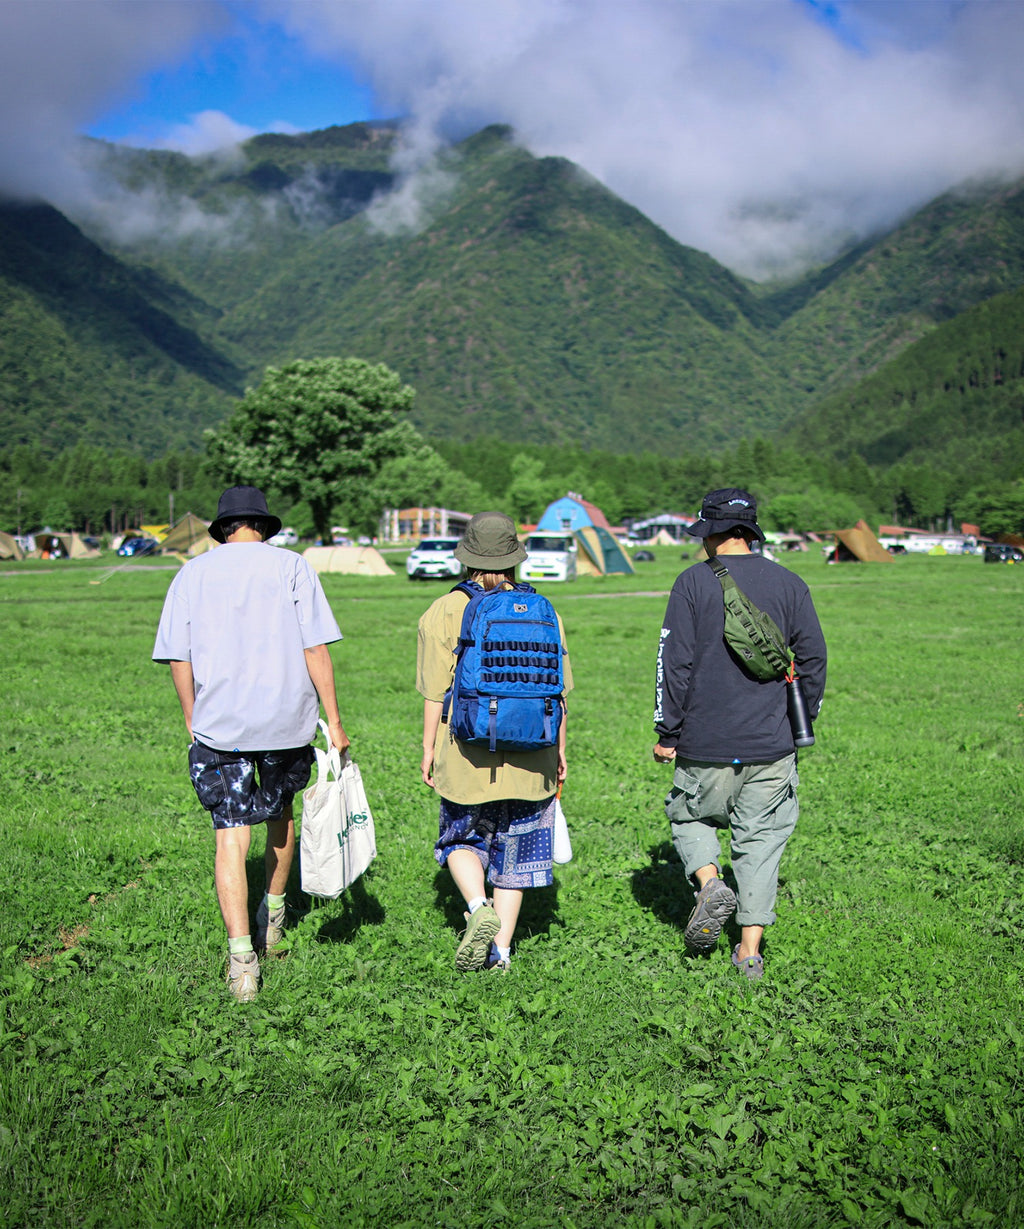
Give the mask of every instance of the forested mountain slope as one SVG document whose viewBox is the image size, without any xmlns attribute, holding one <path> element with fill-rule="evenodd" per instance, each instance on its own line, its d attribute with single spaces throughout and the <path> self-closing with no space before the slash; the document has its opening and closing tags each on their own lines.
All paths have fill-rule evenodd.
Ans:
<svg viewBox="0 0 1024 1229">
<path fill-rule="evenodd" d="M 1024 288 L 992 297 L 940 325 L 871 376 L 802 412 L 786 429 L 783 436 L 794 446 L 842 459 L 860 456 L 869 464 L 883 468 L 899 462 L 932 465 L 960 475 L 984 475 L 1003 480 L 1018 478 L 1024 470 Z"/>
<path fill-rule="evenodd" d="M 994 295 L 1018 289 L 1024 282 L 1024 181 L 973 185 L 942 195 L 887 234 L 843 257 L 835 265 L 767 298 L 765 306 L 781 320 L 775 332 L 776 363 L 791 374 L 799 401 L 819 398 L 836 388 L 850 385 L 875 370 L 934 327 Z"/>
<path fill-rule="evenodd" d="M 396 178 L 390 161 L 398 138 L 391 124 L 358 124 L 299 136 L 257 136 L 229 158 L 201 159 L 93 144 L 94 158 L 117 188 L 108 210 L 69 221 L 46 206 L 0 208 L 0 417 L 7 440 L 33 439 L 56 449 L 82 439 L 136 447 L 150 457 L 172 446 L 201 446 L 202 427 L 220 422 L 234 396 L 272 364 L 336 353 L 387 363 L 418 390 L 414 420 L 431 439 L 500 436 L 532 443 L 574 443 L 621 452 L 697 452 L 744 438 L 772 438 L 786 422 L 795 445 L 862 454 L 882 464 L 944 448 L 956 432 L 954 399 L 943 400 L 942 427 L 925 432 L 917 404 L 890 396 L 886 364 L 936 329 L 944 340 L 916 351 L 916 365 L 947 364 L 954 350 L 965 370 L 979 357 L 977 330 L 950 328 L 961 312 L 1024 283 L 1024 194 L 1021 183 L 982 186 L 941 197 L 889 234 L 784 289 L 751 286 L 703 254 L 674 240 L 565 159 L 534 157 L 514 144 L 507 130 L 489 128 L 441 155 L 436 167 L 406 184 Z M 986 404 L 1005 428 L 1002 386 Z M 980 403 L 971 401 L 958 428 L 968 436 Z M 127 217 L 132 209 L 150 213 L 148 230 Z M 993 313 L 1015 310 L 1012 296 Z"/>
<path fill-rule="evenodd" d="M 342 352 L 385 361 L 418 389 L 414 419 L 428 434 L 451 437 L 504 432 L 541 443 L 585 439 L 593 446 L 627 450 L 648 446 L 659 436 L 679 448 L 695 441 L 714 446 L 733 433 L 772 430 L 780 416 L 780 380 L 760 355 L 759 323 L 764 310 L 743 283 L 709 257 L 677 244 L 636 211 L 563 159 L 535 159 L 509 143 L 500 131 L 488 130 L 460 148 L 449 195 L 422 229 L 389 237 L 360 217 L 324 231 L 278 278 L 224 317 L 220 332 L 236 348 L 276 361 Z"/>
<path fill-rule="evenodd" d="M 211 328 L 216 314 L 204 303 L 151 270 L 130 268 L 92 243 L 60 213 L 46 205 L 3 204 L 0 208 L 0 436 L 6 444 L 39 443 L 54 451 L 85 438 L 154 455 L 170 447 L 195 445 L 203 425 L 223 414 L 227 395 L 241 392 L 242 372 L 202 332 Z"/>
</svg>

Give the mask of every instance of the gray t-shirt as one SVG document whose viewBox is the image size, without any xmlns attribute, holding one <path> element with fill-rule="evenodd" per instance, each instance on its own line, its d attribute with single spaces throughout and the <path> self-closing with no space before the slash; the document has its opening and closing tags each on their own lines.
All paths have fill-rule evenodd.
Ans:
<svg viewBox="0 0 1024 1229">
<path fill-rule="evenodd" d="M 193 736 L 202 743 L 219 750 L 277 750 L 305 745 L 315 736 L 320 701 L 308 673 L 303 650 L 343 638 L 313 567 L 297 553 L 261 543 L 227 543 L 186 563 L 172 582 L 166 596 L 152 656 L 156 662 L 191 661 L 196 695 L 193 716 Z"/>
</svg>

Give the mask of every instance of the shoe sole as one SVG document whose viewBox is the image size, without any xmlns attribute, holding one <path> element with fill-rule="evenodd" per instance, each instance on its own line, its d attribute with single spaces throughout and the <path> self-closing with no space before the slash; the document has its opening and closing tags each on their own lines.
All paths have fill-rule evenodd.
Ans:
<svg viewBox="0 0 1024 1229">
<path fill-rule="evenodd" d="M 460 972 L 475 971 L 483 968 L 489 954 L 491 942 L 500 930 L 500 921 L 493 909 L 487 906 L 482 906 L 469 919 L 465 934 L 456 951 L 455 962 L 456 970 Z"/>
<path fill-rule="evenodd" d="M 734 893 L 724 884 L 723 887 L 708 899 L 696 904 L 684 931 L 684 942 L 689 949 L 697 954 L 711 951 L 717 944 L 724 925 L 736 908 L 736 899 Z"/>
</svg>

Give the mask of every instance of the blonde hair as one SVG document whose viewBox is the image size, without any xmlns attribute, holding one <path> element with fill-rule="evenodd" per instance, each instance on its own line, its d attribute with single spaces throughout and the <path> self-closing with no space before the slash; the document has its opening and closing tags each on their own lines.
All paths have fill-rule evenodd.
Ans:
<svg viewBox="0 0 1024 1229">
<path fill-rule="evenodd" d="M 503 571 L 493 572 L 471 569 L 468 573 L 468 579 L 479 583 L 486 592 L 499 587 L 504 583 L 515 584 L 514 567 Z"/>
</svg>

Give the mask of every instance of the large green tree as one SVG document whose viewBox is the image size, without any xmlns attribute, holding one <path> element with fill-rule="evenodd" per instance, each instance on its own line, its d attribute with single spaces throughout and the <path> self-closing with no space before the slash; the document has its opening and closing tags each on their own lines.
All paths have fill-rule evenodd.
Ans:
<svg viewBox="0 0 1024 1229">
<path fill-rule="evenodd" d="M 227 482 L 254 485 L 275 491 L 287 500 L 308 502 L 317 534 L 328 543 L 334 512 L 363 504 L 364 493 L 372 487 L 386 461 L 409 453 L 420 441 L 406 417 L 413 404 L 415 392 L 384 364 L 373 365 L 352 357 L 295 361 L 281 368 L 268 368 L 259 387 L 249 390 L 220 430 L 208 433 L 208 450 L 212 464 Z"/>
</svg>

